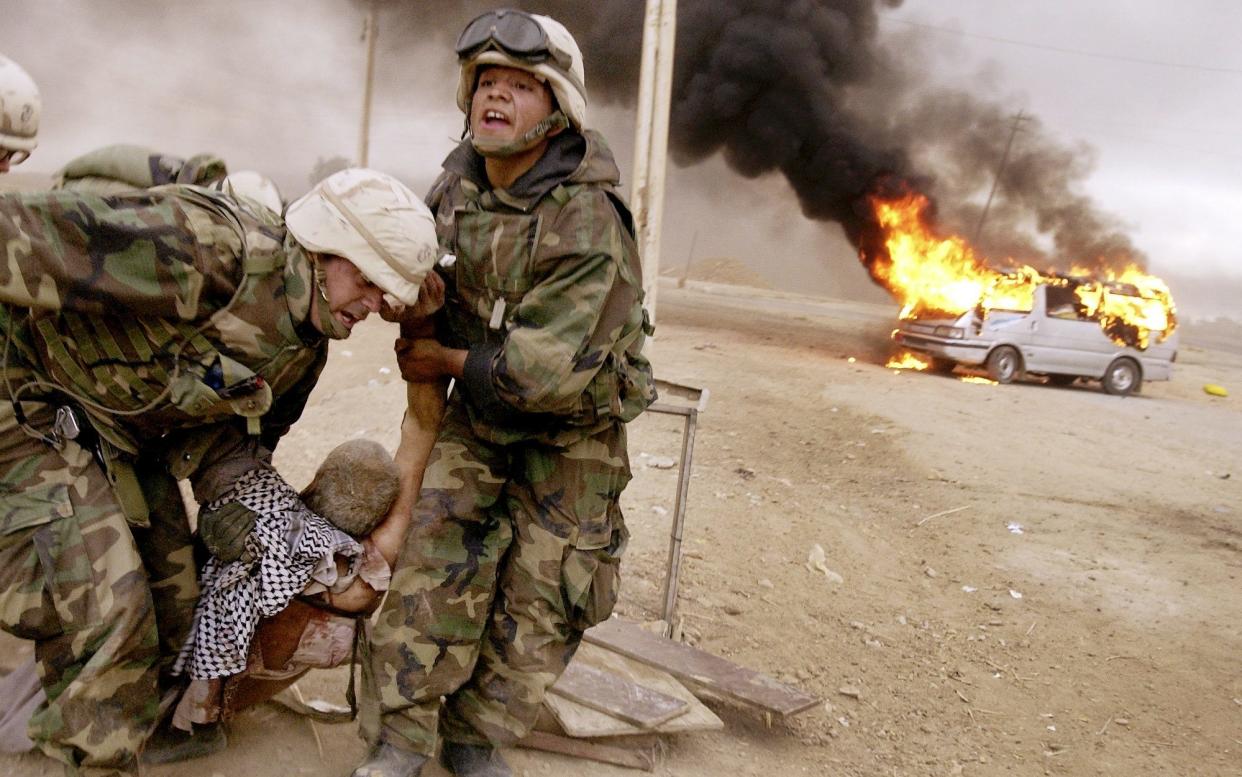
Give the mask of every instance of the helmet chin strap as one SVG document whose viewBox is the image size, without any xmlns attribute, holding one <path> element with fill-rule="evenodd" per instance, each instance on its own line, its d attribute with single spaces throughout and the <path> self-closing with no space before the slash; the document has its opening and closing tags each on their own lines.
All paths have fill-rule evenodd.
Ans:
<svg viewBox="0 0 1242 777">
<path fill-rule="evenodd" d="M 319 297 L 318 312 L 319 329 L 328 337 L 332 339 L 347 339 L 351 333 L 349 329 L 334 316 L 331 307 L 326 290 L 326 273 L 319 255 L 314 255 L 312 259 L 313 265 L 313 277 L 314 293 Z"/>
<path fill-rule="evenodd" d="M 471 143 L 477 152 L 486 158 L 503 159 L 515 156 L 533 148 L 555 131 L 560 131 L 569 127 L 569 121 L 563 111 L 556 110 L 518 138 L 507 143 L 495 140 L 471 137 Z"/>
</svg>

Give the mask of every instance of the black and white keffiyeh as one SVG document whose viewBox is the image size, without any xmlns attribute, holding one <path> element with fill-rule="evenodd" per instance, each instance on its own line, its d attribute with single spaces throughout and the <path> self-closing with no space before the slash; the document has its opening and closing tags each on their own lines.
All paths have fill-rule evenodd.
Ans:
<svg viewBox="0 0 1242 777">
<path fill-rule="evenodd" d="M 249 559 L 225 563 L 213 556 L 200 572 L 200 595 L 188 637 L 173 667 L 174 674 L 188 673 L 192 679 L 211 679 L 235 674 L 246 668 L 248 651 L 259 620 L 283 610 L 295 595 L 302 591 L 317 572 L 335 575 L 335 554 L 360 561 L 364 548 L 355 540 L 306 507 L 292 487 L 274 470 L 258 469 L 240 476 L 229 493 L 209 505 L 213 508 L 231 501 L 240 502 L 259 516 L 246 542 Z"/>
</svg>

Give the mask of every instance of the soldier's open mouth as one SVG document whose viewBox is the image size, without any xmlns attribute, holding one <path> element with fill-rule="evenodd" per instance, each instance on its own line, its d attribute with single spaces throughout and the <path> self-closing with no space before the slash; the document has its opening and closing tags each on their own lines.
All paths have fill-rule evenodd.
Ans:
<svg viewBox="0 0 1242 777">
<path fill-rule="evenodd" d="M 499 111 L 495 110 L 487 110 L 484 115 L 482 123 L 484 127 L 492 128 L 499 127 L 506 127 L 510 125 L 509 118 Z"/>
</svg>

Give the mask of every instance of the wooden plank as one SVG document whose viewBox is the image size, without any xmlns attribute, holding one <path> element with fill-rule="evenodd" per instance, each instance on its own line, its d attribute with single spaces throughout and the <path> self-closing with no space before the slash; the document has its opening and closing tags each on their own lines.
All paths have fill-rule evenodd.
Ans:
<svg viewBox="0 0 1242 777">
<path fill-rule="evenodd" d="M 655 764 L 655 755 L 652 749 L 639 749 L 603 744 L 565 737 L 541 731 L 533 731 L 515 744 L 520 747 L 572 756 L 615 765 L 653 772 Z"/>
<path fill-rule="evenodd" d="M 687 689 L 669 674 L 600 647 L 583 643 L 575 654 L 574 661 L 629 679 L 636 683 L 682 700 L 688 704 L 688 712 L 656 727 L 655 733 L 673 733 L 724 729 L 724 723 Z M 555 694 L 548 694 L 545 698 L 545 707 L 565 733 L 574 737 L 597 737 L 630 736 L 653 733 L 650 731 L 581 705 Z"/>
<path fill-rule="evenodd" d="M 684 701 L 639 684 L 618 675 L 592 667 L 580 661 L 572 662 L 549 690 L 582 705 L 644 728 L 650 729 L 687 712 L 690 706 Z"/>
<path fill-rule="evenodd" d="M 819 703 L 819 699 L 798 689 L 724 659 L 644 630 L 635 623 L 613 618 L 586 631 L 584 640 L 666 671 L 679 680 L 707 690 L 720 697 L 785 716 L 804 711 Z"/>
</svg>

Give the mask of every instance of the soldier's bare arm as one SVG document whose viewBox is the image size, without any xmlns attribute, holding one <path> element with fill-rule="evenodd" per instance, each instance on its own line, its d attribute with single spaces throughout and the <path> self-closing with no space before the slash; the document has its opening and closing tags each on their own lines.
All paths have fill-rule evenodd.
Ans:
<svg viewBox="0 0 1242 777">
<path fill-rule="evenodd" d="M 401 426 L 401 441 L 394 457 L 400 480 L 400 490 L 389 515 L 372 533 L 371 539 L 390 565 L 394 564 L 408 527 L 413 507 L 420 491 L 425 470 L 443 416 L 447 386 L 445 381 L 407 383 L 407 410 Z"/>
</svg>

